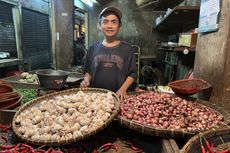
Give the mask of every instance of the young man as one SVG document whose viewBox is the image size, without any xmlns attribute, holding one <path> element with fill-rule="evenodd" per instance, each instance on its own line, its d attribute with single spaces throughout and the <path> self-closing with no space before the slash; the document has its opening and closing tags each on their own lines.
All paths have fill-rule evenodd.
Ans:
<svg viewBox="0 0 230 153">
<path fill-rule="evenodd" d="M 116 92 L 122 100 L 126 94 L 128 89 L 133 83 L 137 76 L 136 60 L 132 49 L 131 45 L 126 42 L 117 39 L 117 35 L 122 25 L 121 20 L 122 15 L 121 11 L 114 7 L 108 7 L 103 9 L 99 15 L 99 29 L 103 32 L 104 36 L 104 40 L 96 42 L 90 47 L 88 52 L 86 56 L 85 67 L 85 74 L 84 79 L 81 83 L 81 87 L 87 87 L 92 86 L 90 87 L 104 88 Z"/>
</svg>

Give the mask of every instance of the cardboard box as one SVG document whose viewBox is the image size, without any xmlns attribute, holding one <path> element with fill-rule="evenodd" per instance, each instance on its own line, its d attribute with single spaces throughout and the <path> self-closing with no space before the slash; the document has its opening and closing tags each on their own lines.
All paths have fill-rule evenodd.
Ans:
<svg viewBox="0 0 230 153">
<path fill-rule="evenodd" d="M 180 46 L 195 47 L 196 47 L 197 39 L 197 35 L 199 34 L 195 33 L 181 33 L 179 36 L 179 40 L 178 45 Z"/>
</svg>

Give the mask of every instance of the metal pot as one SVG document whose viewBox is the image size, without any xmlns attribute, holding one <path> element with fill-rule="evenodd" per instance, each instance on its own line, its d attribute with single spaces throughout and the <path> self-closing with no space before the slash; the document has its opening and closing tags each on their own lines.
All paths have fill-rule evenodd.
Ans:
<svg viewBox="0 0 230 153">
<path fill-rule="evenodd" d="M 66 82 L 66 80 L 69 74 L 67 72 L 60 70 L 44 69 L 40 69 L 42 70 L 37 70 L 35 73 L 37 74 L 39 82 L 41 87 L 48 89 L 57 90 L 59 90 L 63 88 Z"/>
</svg>

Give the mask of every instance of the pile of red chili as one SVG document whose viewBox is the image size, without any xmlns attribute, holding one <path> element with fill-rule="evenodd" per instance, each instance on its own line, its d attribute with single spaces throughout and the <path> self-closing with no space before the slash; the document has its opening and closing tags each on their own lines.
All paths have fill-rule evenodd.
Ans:
<svg viewBox="0 0 230 153">
<path fill-rule="evenodd" d="M 203 139 L 205 143 L 205 146 L 202 140 L 202 137 L 200 137 L 201 152 L 204 153 L 208 153 L 206 152 L 211 153 L 230 153 L 230 150 L 226 149 L 227 150 L 217 151 L 219 152 L 215 151 L 214 146 L 214 144 L 210 143 L 204 136 Z"/>
<path fill-rule="evenodd" d="M 21 143 L 20 143 L 16 145 L 0 145 L 1 151 L 0 149 L 0 153 L 65 153 L 60 150 L 56 150 L 52 148 L 50 148 L 47 150 L 40 149 L 36 149 L 31 146 L 27 144 Z"/>
</svg>

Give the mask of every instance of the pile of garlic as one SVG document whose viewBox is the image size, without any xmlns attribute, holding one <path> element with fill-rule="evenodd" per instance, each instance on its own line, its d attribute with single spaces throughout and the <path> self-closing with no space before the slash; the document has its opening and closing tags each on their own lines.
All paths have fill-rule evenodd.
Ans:
<svg viewBox="0 0 230 153">
<path fill-rule="evenodd" d="M 46 141 L 52 142 L 63 141 L 75 138 L 81 137 L 86 134 L 94 131 L 104 125 L 109 119 L 113 113 L 115 108 L 115 99 L 111 92 L 105 93 L 98 92 L 96 93 L 90 92 L 86 92 L 78 91 L 77 93 L 66 95 L 62 95 L 56 96 L 46 100 L 41 101 L 38 105 L 35 105 L 30 108 L 23 111 L 17 116 L 15 122 L 18 132 L 26 138 L 31 139 L 35 141 Z"/>
<path fill-rule="evenodd" d="M 23 72 L 20 74 L 20 78 L 19 82 L 26 83 L 38 83 L 38 78 L 36 74 L 34 74 L 27 72 Z"/>
</svg>

